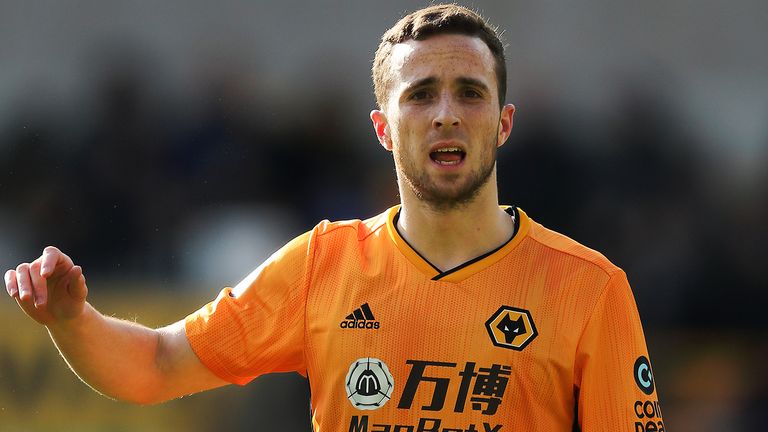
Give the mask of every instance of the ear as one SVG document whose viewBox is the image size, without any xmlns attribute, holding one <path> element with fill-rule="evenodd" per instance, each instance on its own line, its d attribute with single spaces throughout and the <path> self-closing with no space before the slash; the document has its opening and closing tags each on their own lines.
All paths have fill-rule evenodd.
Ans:
<svg viewBox="0 0 768 432">
<path fill-rule="evenodd" d="M 374 129 L 380 143 L 387 151 L 392 151 L 392 142 L 389 133 L 388 121 L 384 112 L 380 110 L 373 110 L 370 114 Z"/>
<path fill-rule="evenodd" d="M 502 146 L 506 141 L 511 133 L 513 125 L 513 117 L 516 107 L 512 104 L 507 104 L 502 107 L 499 122 L 498 134 L 497 141 L 497 147 Z"/>
</svg>

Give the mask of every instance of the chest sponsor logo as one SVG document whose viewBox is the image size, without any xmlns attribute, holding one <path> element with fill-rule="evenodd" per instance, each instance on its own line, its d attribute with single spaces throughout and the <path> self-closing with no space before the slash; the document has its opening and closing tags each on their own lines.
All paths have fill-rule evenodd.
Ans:
<svg viewBox="0 0 768 432">
<path fill-rule="evenodd" d="M 390 399 L 394 386 L 394 380 L 386 364 L 379 359 L 367 357 L 369 358 L 361 358 L 352 363 L 345 379 L 345 383 L 347 398 L 354 407 L 361 410 L 374 410 L 380 408 Z"/>
<path fill-rule="evenodd" d="M 538 334 L 532 317 L 530 312 L 526 310 L 508 306 L 502 306 L 486 321 L 485 325 L 492 342 L 495 346 L 521 351 L 533 341 Z"/>
<path fill-rule="evenodd" d="M 341 321 L 340 326 L 343 329 L 380 329 L 380 322 L 376 320 L 372 312 L 368 303 L 365 303 L 348 315 Z"/>
<path fill-rule="evenodd" d="M 449 387 L 458 381 L 458 392 L 457 397 L 452 407 L 452 412 L 461 413 L 465 411 L 469 399 L 471 409 L 486 415 L 495 415 L 506 390 L 511 372 L 511 366 L 494 364 L 489 367 L 478 367 L 475 362 L 468 362 L 461 368 L 455 363 L 415 360 L 407 360 L 407 364 L 412 366 L 397 408 L 406 409 L 411 409 L 416 395 L 420 391 L 429 391 L 430 387 L 432 391 L 431 403 L 417 408 L 428 411 L 440 411 L 444 408 Z"/>
<path fill-rule="evenodd" d="M 491 421 L 493 415 L 497 414 L 508 386 L 512 370 L 510 365 L 497 364 L 481 365 L 475 362 L 458 363 L 423 360 L 406 360 L 410 369 L 396 408 L 425 413 L 410 424 L 397 424 L 373 423 L 367 415 L 353 415 L 350 420 L 349 432 L 478 432 L 482 431 L 493 432 L 501 431 L 503 425 Z M 361 410 L 377 409 L 389 399 L 389 395 L 384 399 L 378 383 L 383 382 L 377 372 L 386 371 L 389 382 L 394 382 L 386 365 L 380 360 L 372 358 L 362 358 L 352 364 L 346 379 L 347 394 L 354 407 Z M 440 414 L 445 411 L 456 413 L 475 412 L 487 420 L 481 423 L 457 424 L 447 424 Z M 357 400 L 357 398 L 370 397 L 370 400 Z M 449 393 L 457 395 L 448 397 Z"/>
<path fill-rule="evenodd" d="M 353 416 L 349 426 L 348 432 L 500 432 L 503 425 L 497 424 L 493 425 L 487 422 L 483 422 L 481 427 L 471 422 L 469 425 L 456 427 L 446 426 L 440 418 L 420 418 L 416 424 L 380 424 L 369 422 L 369 416 Z"/>
</svg>

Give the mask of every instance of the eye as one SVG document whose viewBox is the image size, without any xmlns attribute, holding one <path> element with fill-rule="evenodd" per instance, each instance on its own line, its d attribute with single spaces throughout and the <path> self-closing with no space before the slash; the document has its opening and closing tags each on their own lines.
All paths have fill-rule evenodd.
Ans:
<svg viewBox="0 0 768 432">
<path fill-rule="evenodd" d="M 424 100 L 430 98 L 430 95 L 428 91 L 424 90 L 419 90 L 414 92 L 409 96 L 409 100 Z"/>
<path fill-rule="evenodd" d="M 481 98 L 482 94 L 479 92 L 473 89 L 466 89 L 462 91 L 462 96 L 466 98 Z"/>
</svg>

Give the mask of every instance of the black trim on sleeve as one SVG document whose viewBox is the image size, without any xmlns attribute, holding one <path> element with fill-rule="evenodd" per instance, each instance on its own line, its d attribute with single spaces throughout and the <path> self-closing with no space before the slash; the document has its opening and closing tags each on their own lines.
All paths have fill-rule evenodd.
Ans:
<svg viewBox="0 0 768 432">
<path fill-rule="evenodd" d="M 574 392 L 574 401 L 575 399 L 574 408 L 574 417 L 573 421 L 572 432 L 581 432 L 581 428 L 579 424 L 578 417 L 578 407 L 579 393 L 579 389 L 575 387 Z"/>
</svg>

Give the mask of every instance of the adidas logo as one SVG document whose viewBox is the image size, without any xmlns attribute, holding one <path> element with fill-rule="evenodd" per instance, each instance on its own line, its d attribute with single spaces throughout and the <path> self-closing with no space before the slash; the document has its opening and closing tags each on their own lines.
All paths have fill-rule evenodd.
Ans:
<svg viewBox="0 0 768 432">
<path fill-rule="evenodd" d="M 360 306 L 362 307 L 356 309 L 343 320 L 340 324 L 340 328 L 365 329 L 380 329 L 380 322 L 375 320 L 375 318 L 367 302 Z"/>
</svg>

